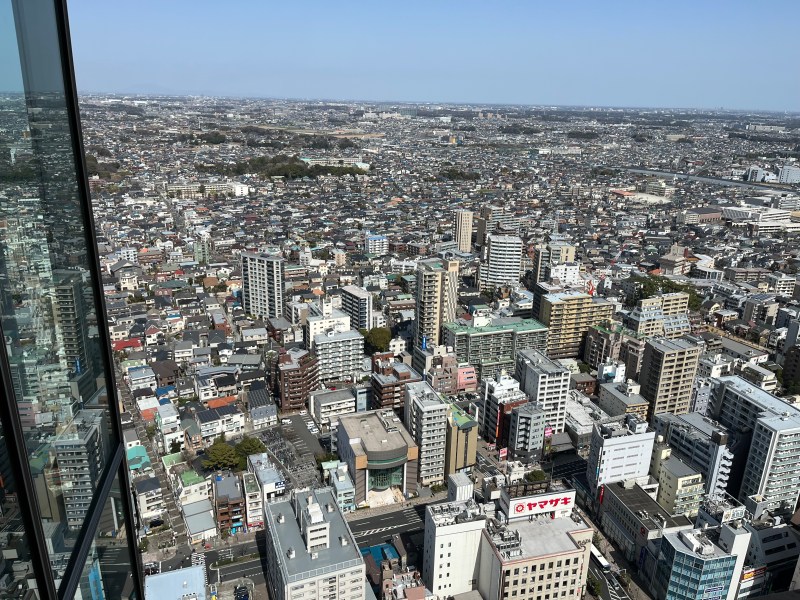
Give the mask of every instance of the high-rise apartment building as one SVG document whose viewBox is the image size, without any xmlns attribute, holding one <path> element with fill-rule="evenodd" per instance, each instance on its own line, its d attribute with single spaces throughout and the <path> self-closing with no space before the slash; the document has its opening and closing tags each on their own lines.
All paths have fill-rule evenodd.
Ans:
<svg viewBox="0 0 800 600">
<path fill-rule="evenodd" d="M 473 315 L 472 320 L 447 323 L 443 327 L 444 344 L 448 347 L 452 347 L 459 362 L 474 366 L 479 379 L 497 376 L 502 370 L 513 371 L 515 367 L 515 357 L 519 351 L 527 349 L 546 350 L 548 331 L 546 327 L 536 320 L 517 317 L 488 317 Z"/>
<path fill-rule="evenodd" d="M 262 319 L 278 317 L 282 316 L 284 311 L 284 261 L 282 257 L 264 253 L 242 252 L 241 257 L 242 283 L 242 307 L 247 314 Z"/>
<path fill-rule="evenodd" d="M 328 381 L 352 381 L 358 373 L 363 372 L 364 350 L 364 338 L 360 332 L 352 330 L 341 332 L 330 331 L 314 336 L 312 348 L 318 359 L 319 380 L 323 382 Z"/>
<path fill-rule="evenodd" d="M 471 251 L 472 244 L 473 222 L 473 212 L 466 210 L 457 210 L 454 216 L 454 240 L 458 247 L 459 251 L 467 253 Z"/>
<path fill-rule="evenodd" d="M 416 273 L 416 321 L 414 335 L 414 347 L 424 348 L 441 344 L 441 329 L 444 324 L 454 320 L 457 303 L 457 297 L 459 274 L 459 261 L 432 259 L 427 259 L 419 261 Z"/>
<path fill-rule="evenodd" d="M 373 304 L 372 295 L 364 289 L 357 286 L 349 285 L 341 288 L 342 311 L 350 317 L 350 326 L 354 329 L 363 329 L 368 330 L 373 327 Z"/>
<path fill-rule="evenodd" d="M 700 347 L 684 339 L 671 340 L 663 338 L 646 339 L 644 354 L 639 381 L 641 385 L 641 394 L 649 403 L 648 421 L 652 422 L 655 415 L 660 413 L 685 414 L 690 411 L 692 387 L 697 370 L 700 354 Z"/>
<path fill-rule="evenodd" d="M 548 242 L 536 245 L 533 249 L 533 282 L 540 282 L 548 281 L 551 276 L 551 270 L 553 266 L 562 264 L 575 262 L 576 254 L 576 246 L 562 240 L 554 239 Z"/>
<path fill-rule="evenodd" d="M 516 370 L 515 374 L 521 388 L 532 402 L 539 404 L 544 411 L 546 424 L 551 428 L 553 433 L 559 433 L 564 431 L 566 415 L 566 405 L 570 387 L 570 370 L 558 362 L 550 359 L 538 350 L 531 349 L 517 352 Z"/>
<path fill-rule="evenodd" d="M 0 3 L 2 86 L 0 105 L 4 146 L 12 148 L 12 160 L 0 160 L 0 368 L 0 511 L 4 520 L 3 591 L 21 598 L 101 598 L 116 594 L 143 597 L 131 489 L 120 420 L 120 407 L 114 392 L 115 381 L 85 163 L 65 2 L 45 0 L 13 0 Z M 105 552 L 113 543 L 114 560 Z"/>
<path fill-rule="evenodd" d="M 676 338 L 691 332 L 691 327 L 688 316 L 688 308 L 689 294 L 681 292 L 664 294 L 640 300 L 637 306 L 624 320 L 624 325 L 631 330 L 638 336 Z"/>
<path fill-rule="evenodd" d="M 421 484 L 427 486 L 445 483 L 446 440 L 448 427 L 449 405 L 425 382 L 409 383 L 405 388 L 405 426 L 419 448 L 418 469 L 418 477 Z"/>
<path fill-rule="evenodd" d="M 486 205 L 481 208 L 479 216 L 475 218 L 476 230 L 476 245 L 482 247 L 486 244 L 487 238 L 491 234 L 499 232 L 506 234 L 518 235 L 520 224 L 520 219 L 513 213 L 507 210 L 503 207 L 491 205 Z"/>
<path fill-rule="evenodd" d="M 733 463 L 734 455 L 729 446 L 733 441 L 726 428 L 713 420 L 697 412 L 691 412 L 684 415 L 675 415 L 668 413 L 657 414 L 653 423 L 657 436 L 661 436 L 672 449 L 673 455 L 680 458 L 703 475 L 707 493 L 715 496 L 724 494 L 728 489 Z"/>
<path fill-rule="evenodd" d="M 750 443 L 740 489 L 730 489 L 744 503 L 747 498 L 760 495 L 764 509 L 781 514 L 792 513 L 800 495 L 800 451 L 797 444 L 800 439 L 800 410 L 738 376 L 726 376 L 712 381 L 712 412 L 715 418 L 733 434 L 740 439 L 740 446 Z M 739 456 L 745 456 L 744 450 Z"/>
<path fill-rule="evenodd" d="M 590 327 L 610 321 L 615 311 L 614 305 L 609 301 L 580 292 L 564 292 L 543 295 L 542 299 L 539 319 L 548 329 L 547 356 L 554 359 L 563 358 L 576 358 L 582 355 L 585 338 Z"/>
<path fill-rule="evenodd" d="M 479 287 L 482 291 L 490 291 L 502 286 L 514 286 L 519 284 L 522 264 L 522 252 L 523 246 L 522 241 L 518 236 L 513 236 L 492 234 L 487 237 L 486 260 L 480 266 L 478 279 Z"/>
</svg>

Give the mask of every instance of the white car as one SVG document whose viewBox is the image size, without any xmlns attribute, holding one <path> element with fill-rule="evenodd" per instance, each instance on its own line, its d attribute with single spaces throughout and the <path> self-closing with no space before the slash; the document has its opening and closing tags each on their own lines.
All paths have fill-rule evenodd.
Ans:
<svg viewBox="0 0 800 600">
<path fill-rule="evenodd" d="M 308 414 L 307 410 L 304 409 L 299 411 L 299 415 L 304 416 Z"/>
<path fill-rule="evenodd" d="M 287 418 L 283 418 L 282 420 L 281 418 L 281 423 L 285 425 L 287 425 L 291 424 L 291 420 Z"/>
<path fill-rule="evenodd" d="M 321 431 L 315 426 L 316 427 L 309 428 L 309 430 L 311 433 L 316 435 L 317 434 Z"/>
</svg>

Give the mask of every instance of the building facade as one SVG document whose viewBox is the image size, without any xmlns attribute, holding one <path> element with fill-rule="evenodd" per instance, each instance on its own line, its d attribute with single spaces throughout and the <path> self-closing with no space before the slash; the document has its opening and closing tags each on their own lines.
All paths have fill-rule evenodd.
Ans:
<svg viewBox="0 0 800 600">
<path fill-rule="evenodd" d="M 246 313 L 261 319 L 273 318 L 283 316 L 284 310 L 284 262 L 283 257 L 262 253 L 241 252 L 242 285 L 241 289 L 242 297 L 242 307 Z"/>
</svg>

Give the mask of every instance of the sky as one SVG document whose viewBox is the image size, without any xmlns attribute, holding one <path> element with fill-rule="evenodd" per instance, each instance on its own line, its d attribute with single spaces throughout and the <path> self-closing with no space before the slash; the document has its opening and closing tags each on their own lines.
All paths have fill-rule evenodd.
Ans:
<svg viewBox="0 0 800 600">
<path fill-rule="evenodd" d="M 652 1 L 512 0 L 492 2 L 438 0 L 390 2 L 222 0 L 72 0 L 68 2 L 77 83 L 80 92 L 179 94 L 289 98 L 454 103 L 713 108 L 800 111 L 800 65 L 797 38 L 800 1 L 778 0 L 764 4 L 736 0 Z"/>
</svg>

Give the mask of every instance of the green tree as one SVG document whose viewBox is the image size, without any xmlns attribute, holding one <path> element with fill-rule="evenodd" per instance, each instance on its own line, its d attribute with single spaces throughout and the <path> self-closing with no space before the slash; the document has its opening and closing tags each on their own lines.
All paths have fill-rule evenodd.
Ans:
<svg viewBox="0 0 800 600">
<path fill-rule="evenodd" d="M 176 453 L 181 451 L 181 444 L 179 440 L 176 439 L 171 442 L 170 449 L 170 453 Z"/>
<path fill-rule="evenodd" d="M 156 431 L 156 428 L 154 424 L 151 424 L 146 426 L 146 434 L 148 438 L 148 440 L 152 441 L 154 439 Z"/>
<path fill-rule="evenodd" d="M 541 470 L 534 470 L 529 472 L 525 476 L 526 481 L 531 482 L 535 482 L 544 481 L 548 478 L 545 472 Z"/>
<path fill-rule="evenodd" d="M 600 583 L 593 575 L 589 574 L 587 577 L 587 581 L 586 586 L 589 593 L 594 596 L 599 596 L 601 591 L 601 587 Z"/>
<path fill-rule="evenodd" d="M 246 460 L 247 457 L 253 454 L 258 454 L 266 451 L 266 447 L 262 441 L 257 438 L 246 436 L 244 436 L 241 441 L 236 446 L 236 452 Z"/>
<path fill-rule="evenodd" d="M 204 468 L 211 470 L 231 470 L 238 469 L 240 464 L 240 456 L 234 448 L 223 441 L 219 439 L 206 450 L 206 458 L 203 462 Z"/>
<path fill-rule="evenodd" d="M 378 327 L 370 330 L 365 336 L 365 349 L 368 354 L 371 354 L 375 352 L 384 352 L 388 350 L 391 339 L 391 330 L 388 328 L 382 327 Z"/>
</svg>

